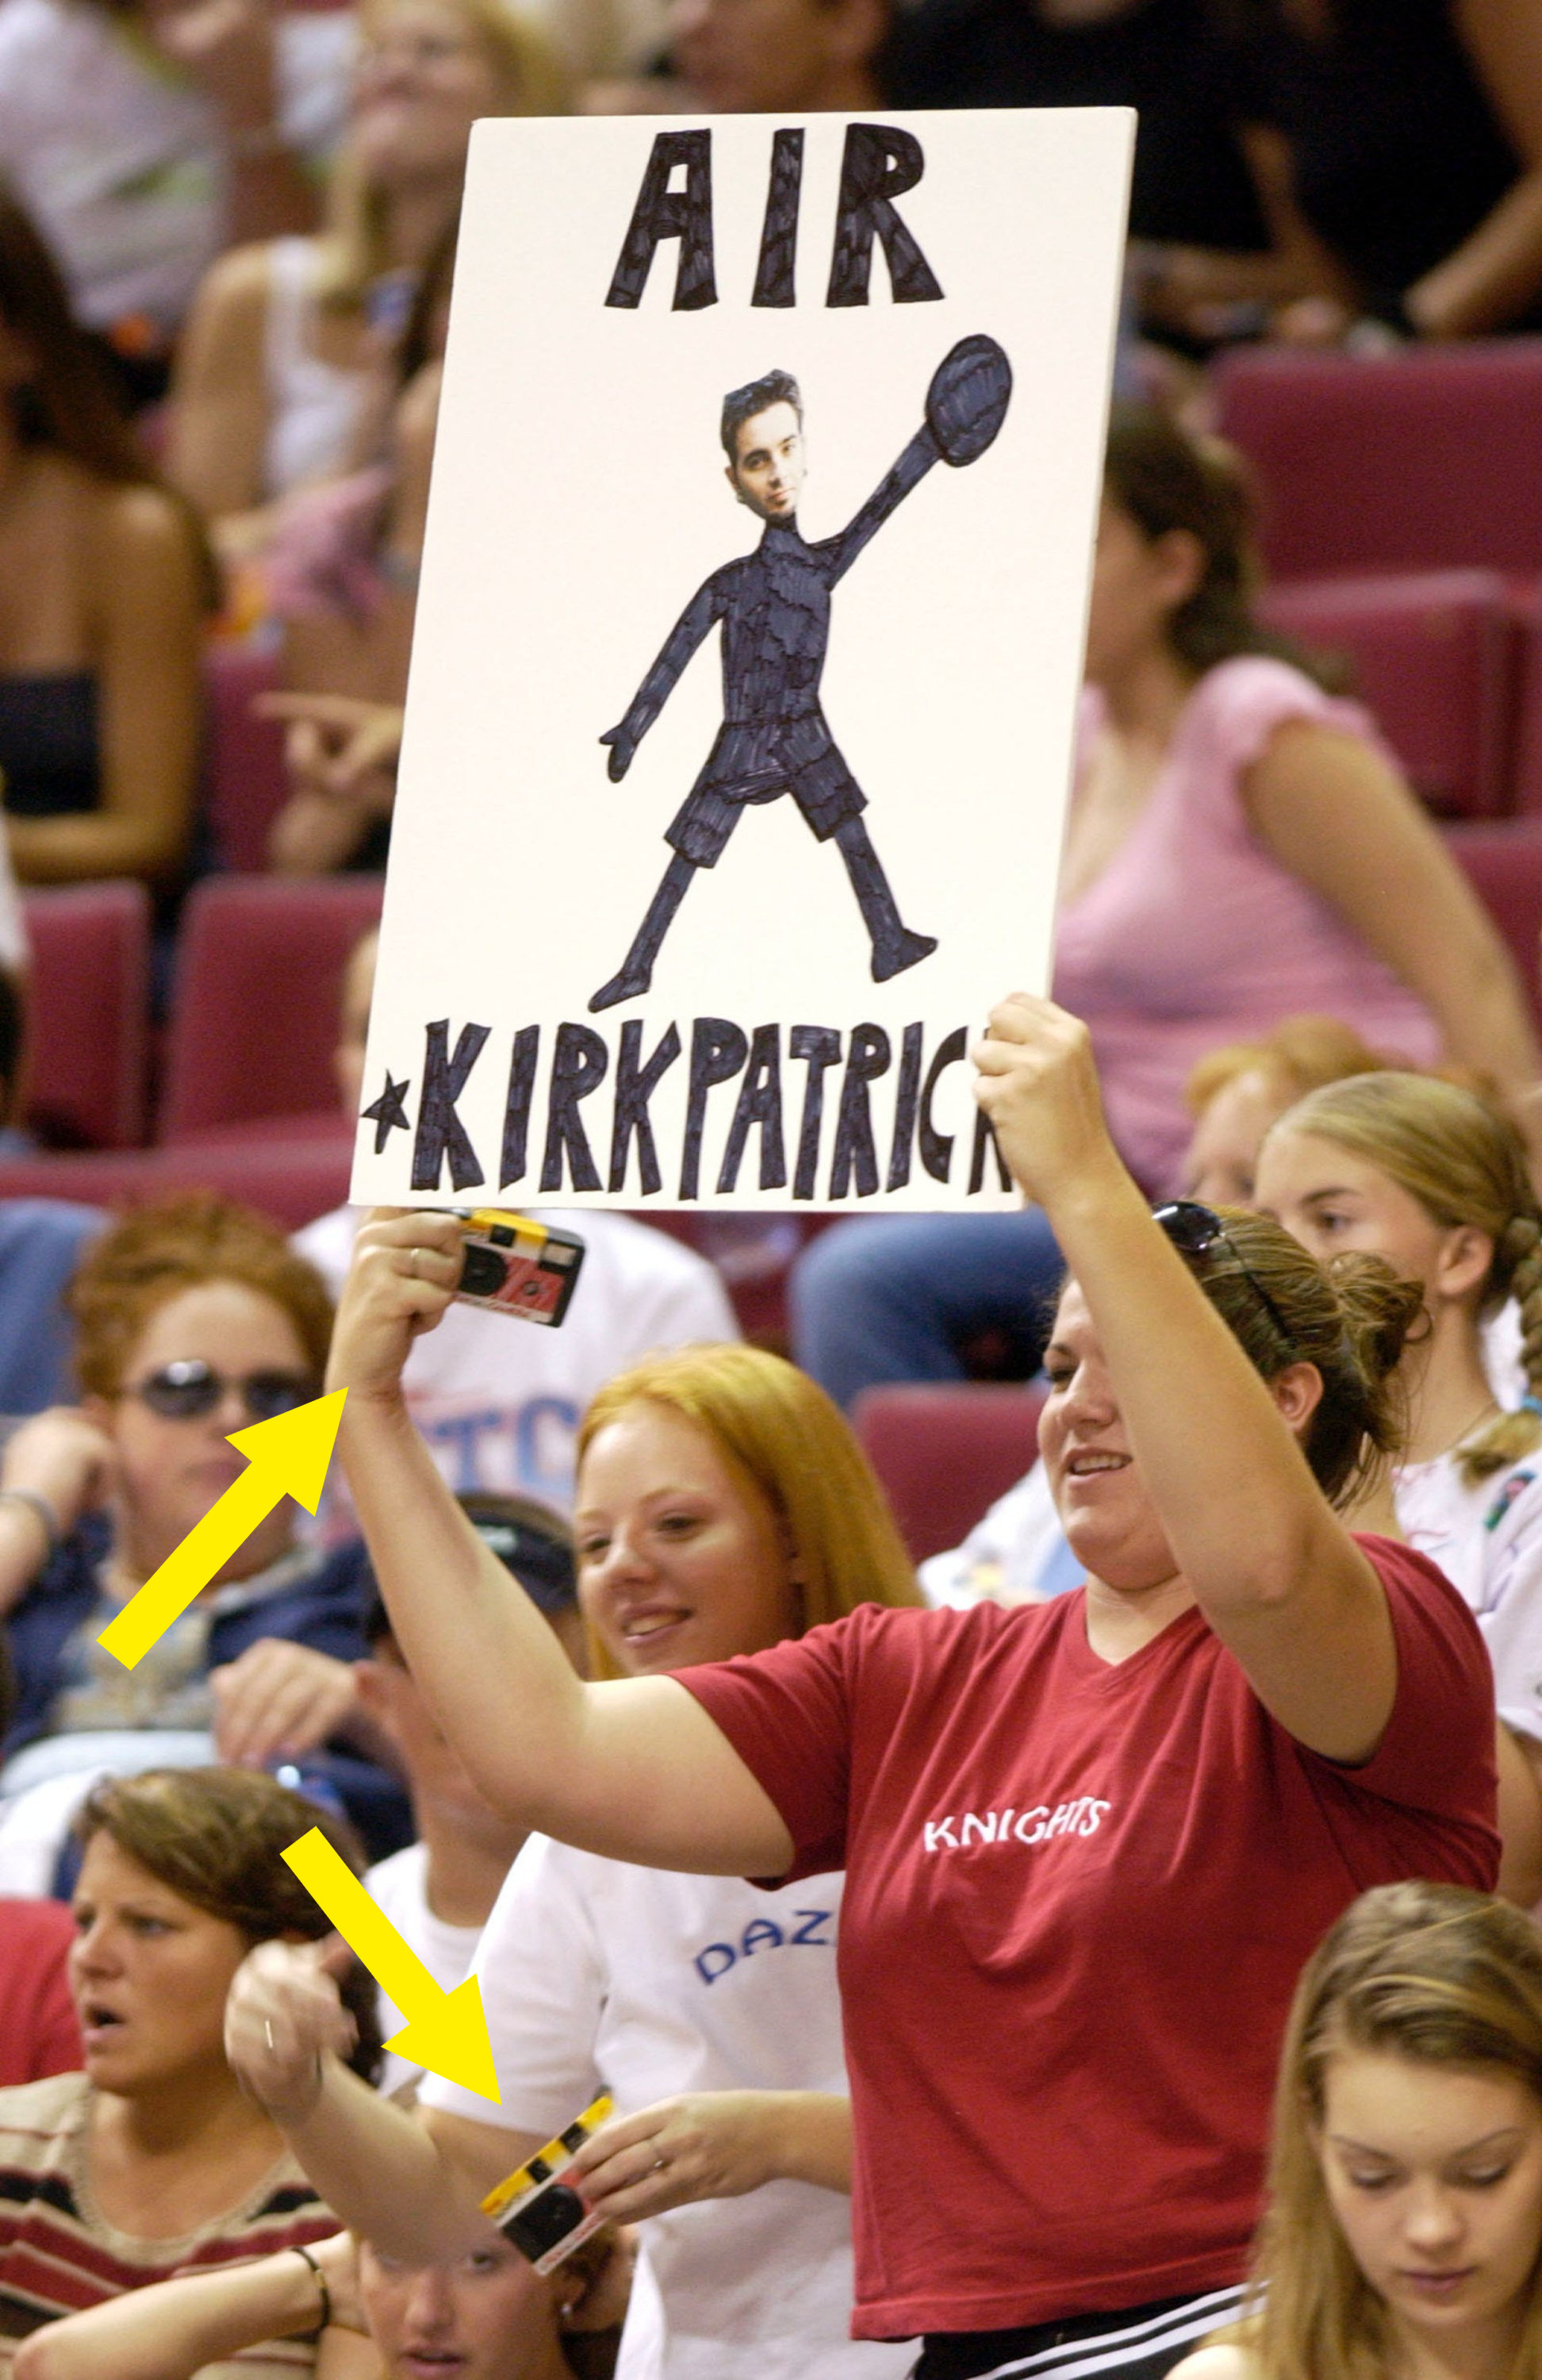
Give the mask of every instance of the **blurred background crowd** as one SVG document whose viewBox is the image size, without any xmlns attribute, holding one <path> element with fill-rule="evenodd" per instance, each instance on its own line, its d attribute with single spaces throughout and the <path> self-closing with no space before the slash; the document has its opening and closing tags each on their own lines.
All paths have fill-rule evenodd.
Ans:
<svg viewBox="0 0 1542 2380">
<path fill-rule="evenodd" d="M 434 2321 L 470 2336 L 476 2307 L 437 2314 L 399 2260 L 336 2248 L 331 2216 L 217 2051 L 233 1946 L 317 1929 L 279 1893 L 271 1855 L 317 1812 L 442 1981 L 463 1975 L 522 1839 L 480 1798 L 417 1695 L 338 1488 L 312 1528 L 285 1503 L 131 1678 L 97 1652 L 96 1633 L 239 1472 L 225 1434 L 315 1394 L 358 1219 L 346 1203 L 467 140 L 480 115 L 1130 104 L 1140 114 L 1124 297 L 1056 950 L 1056 998 L 1090 1026 L 1114 1142 L 1143 1190 L 1250 1206 L 1266 1134 L 1298 1100 L 1327 1101 L 1299 1131 L 1487 1251 L 1460 1279 L 1374 1214 L 1364 1237 L 1423 1282 L 1436 1339 L 1418 1361 L 1400 1518 L 1485 1614 L 1498 1552 L 1542 1596 L 1542 1524 L 1526 1502 L 1542 1380 L 1542 17 L 1531 0 L 0 0 L 0 1565 L 1 2084 L 69 2075 L 32 2130 L 0 2091 L 0 2154 L 18 2168 L 79 2135 L 81 2033 L 111 2027 L 66 1906 L 90 1870 L 86 1941 L 148 1876 L 213 1930 L 140 1985 L 166 2038 L 127 2094 L 185 2131 L 191 2074 L 203 2126 L 157 2227 L 138 2219 L 162 2182 L 142 2134 L 91 2116 L 94 2181 L 55 2209 L 60 2289 L 0 2259 L 0 2371 L 24 2331 L 169 2272 L 192 2236 L 248 2253 L 327 2242 L 226 2319 L 231 2338 L 304 2328 L 317 2280 L 376 2341 L 366 2374 L 431 2368 Z M 570 1513 L 582 1416 L 612 1376 L 666 1350 L 740 1342 L 795 1360 L 846 1413 L 889 1500 L 874 1597 L 1036 1601 L 1079 1577 L 1035 1463 L 1038 1365 L 1060 1262 L 1049 1223 L 1036 1211 L 966 1220 L 587 1214 L 582 1293 L 556 1334 L 453 1311 L 408 1364 L 411 1411 L 475 1525 L 584 1666 L 613 1676 L 647 1665 L 622 1631 L 578 1610 Z M 476 2380 L 602 2369 L 615 2277 L 597 2264 L 579 2330 L 514 2258 L 483 2273 L 492 2361 L 455 2363 Z M 1542 1722 L 1525 1625 L 1490 1645 L 1513 1763 L 1500 1773 L 1505 1889 L 1527 1906 L 1542 1892 Z M 1269 1207 L 1310 1246 L 1329 1190 L 1280 1165 Z M 610 2071 L 593 2036 L 619 1985 L 604 1973 L 569 2058 L 574 2088 Z M 225 2371 L 223 2330 L 197 2301 L 185 2368 Z M 1343 1092 L 1360 1079 L 1424 1087 L 1368 1119 Z M 380 2047 L 370 1992 L 356 1974 L 360 2072 Z M 753 1895 L 712 1947 L 747 1966 Z M 1472 1446 L 1494 1398 L 1521 1433 Z M 707 2300 L 741 2251 L 707 2248 Z M 643 2059 L 638 2092 L 670 2086 L 663 2053 Z"/>
</svg>

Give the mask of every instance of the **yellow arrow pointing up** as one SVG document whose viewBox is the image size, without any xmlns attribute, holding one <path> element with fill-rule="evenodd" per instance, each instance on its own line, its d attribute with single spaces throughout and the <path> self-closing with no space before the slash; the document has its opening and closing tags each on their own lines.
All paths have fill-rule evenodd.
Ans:
<svg viewBox="0 0 1542 2380">
<path fill-rule="evenodd" d="M 132 1670 L 287 1493 L 312 1513 L 318 1509 L 347 1390 L 344 1389 L 231 1435 L 228 1441 L 249 1458 L 249 1466 L 101 1633 L 98 1641 L 127 1668 Z"/>
<path fill-rule="evenodd" d="M 318 1828 L 312 1828 L 282 1853 L 285 1862 L 408 2022 L 384 2045 L 405 2058 L 500 2105 L 500 2095 L 477 1979 L 473 1974 L 451 1993 L 445 1993 Z"/>
</svg>

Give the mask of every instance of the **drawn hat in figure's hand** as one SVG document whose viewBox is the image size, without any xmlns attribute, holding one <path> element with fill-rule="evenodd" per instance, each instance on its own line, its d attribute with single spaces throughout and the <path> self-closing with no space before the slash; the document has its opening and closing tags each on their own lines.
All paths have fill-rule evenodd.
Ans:
<svg viewBox="0 0 1542 2380">
<path fill-rule="evenodd" d="M 983 455 L 995 439 L 1005 418 L 1014 381 L 1005 351 L 995 340 L 981 333 L 961 339 L 938 366 L 928 391 L 925 408 L 928 425 L 944 461 L 956 468 L 970 464 Z"/>
</svg>

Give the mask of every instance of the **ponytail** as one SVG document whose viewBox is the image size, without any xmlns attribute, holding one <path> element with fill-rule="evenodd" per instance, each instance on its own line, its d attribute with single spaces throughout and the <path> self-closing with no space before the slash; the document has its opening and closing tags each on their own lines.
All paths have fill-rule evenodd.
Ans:
<svg viewBox="0 0 1542 2380">
<path fill-rule="evenodd" d="M 1264 1379 L 1272 1380 L 1295 1362 L 1310 1362 L 1321 1378 L 1322 1392 L 1303 1439 L 1303 1451 L 1328 1501 L 1337 1509 L 1354 1502 L 1385 1460 L 1400 1453 L 1406 1439 L 1405 1402 L 1398 1369 L 1404 1349 L 1425 1323 L 1422 1289 L 1376 1256 L 1346 1255 L 1321 1265 L 1275 1220 L 1253 1211 L 1221 1210 L 1226 1244 L 1196 1269 L 1199 1283 Z"/>
<path fill-rule="evenodd" d="M 1505 1411 L 1463 1440 L 1457 1451 L 1462 1475 L 1466 1484 L 1475 1484 L 1521 1460 L 1542 1445 L 1542 1222 L 1534 1209 L 1512 1216 L 1497 1241 L 1489 1281 L 1494 1285 L 1502 1277 L 1507 1293 L 1518 1305 L 1522 1332 L 1522 1358 L 1527 1393 L 1518 1410 Z"/>
</svg>

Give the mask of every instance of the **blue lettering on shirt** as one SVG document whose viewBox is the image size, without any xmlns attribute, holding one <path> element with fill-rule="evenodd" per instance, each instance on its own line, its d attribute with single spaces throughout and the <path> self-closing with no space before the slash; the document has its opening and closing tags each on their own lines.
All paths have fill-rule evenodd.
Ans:
<svg viewBox="0 0 1542 2380">
<path fill-rule="evenodd" d="M 770 1918 L 756 1918 L 747 1925 L 736 1944 L 722 1941 L 707 1944 L 692 1961 L 702 1982 L 710 1986 L 740 1962 L 773 1948 L 803 1946 L 835 1948 L 834 1937 L 823 1929 L 832 1923 L 835 1912 L 828 1910 L 796 1910 L 791 1913 L 798 1922 L 790 1933 Z"/>
</svg>

